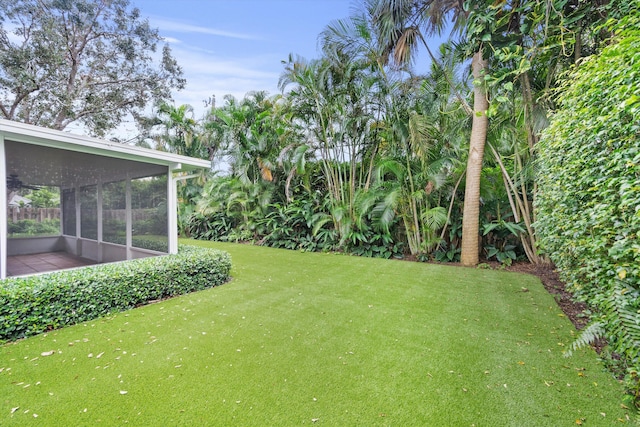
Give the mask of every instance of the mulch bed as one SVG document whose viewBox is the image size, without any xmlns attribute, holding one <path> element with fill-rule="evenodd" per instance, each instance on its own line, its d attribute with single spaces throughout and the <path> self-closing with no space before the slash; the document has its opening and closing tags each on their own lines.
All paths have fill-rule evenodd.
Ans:
<svg viewBox="0 0 640 427">
<path fill-rule="evenodd" d="M 503 266 L 499 262 L 482 259 L 481 264 L 487 265 L 493 269 L 499 269 L 503 268 L 507 271 L 510 271 L 534 275 L 538 277 L 547 291 L 554 297 L 558 305 L 567 317 L 573 323 L 577 330 L 583 329 L 589 322 L 588 316 L 585 316 L 586 304 L 574 300 L 570 292 L 565 289 L 566 285 L 560 279 L 553 264 L 543 264 L 537 265 L 526 262 L 518 262 L 514 263 L 510 266 Z M 413 256 L 405 256 L 402 261 L 411 261 L 415 262 L 418 260 Z M 432 263 L 446 265 L 455 265 L 460 266 L 460 263 L 441 263 L 431 261 Z"/>
<path fill-rule="evenodd" d="M 542 265 L 537 265 L 523 262 L 521 263 L 515 263 L 511 266 L 506 268 L 506 270 L 530 274 L 537 276 L 541 281 L 548 292 L 553 295 L 558 305 L 564 313 L 571 321 L 578 330 L 583 329 L 588 323 L 588 319 L 584 313 L 587 308 L 586 304 L 574 301 L 572 295 L 565 288 L 565 283 L 561 281 L 553 265 L 552 264 Z"/>
<path fill-rule="evenodd" d="M 577 330 L 582 330 L 589 322 L 589 318 L 584 314 L 587 307 L 585 303 L 575 301 L 570 292 L 567 292 L 565 283 L 561 281 L 554 265 L 550 263 L 537 265 L 526 262 L 518 262 L 514 263 L 510 266 L 503 266 L 499 262 L 482 259 L 481 263 L 488 266 L 493 269 L 499 269 L 503 268 L 507 271 L 510 271 L 534 275 L 538 277 L 547 291 L 554 297 L 558 305 L 566 316 L 574 325 Z M 416 256 L 406 255 L 401 260 L 417 262 Z M 446 265 L 455 265 L 460 266 L 460 263 L 442 263 L 431 261 L 432 263 Z"/>
<path fill-rule="evenodd" d="M 588 307 L 585 303 L 575 301 L 570 293 L 566 289 L 566 284 L 561 281 L 555 268 L 552 264 L 541 265 L 537 265 L 526 262 L 517 262 L 506 268 L 507 271 L 511 271 L 534 275 L 538 277 L 547 291 L 554 296 L 556 302 L 565 315 L 573 324 L 577 330 L 583 329 L 589 322 L 588 316 L 585 313 Z M 600 338 L 590 345 L 599 355 L 608 343 L 604 338 Z M 500 268 L 500 263 L 491 263 L 492 268 Z"/>
</svg>

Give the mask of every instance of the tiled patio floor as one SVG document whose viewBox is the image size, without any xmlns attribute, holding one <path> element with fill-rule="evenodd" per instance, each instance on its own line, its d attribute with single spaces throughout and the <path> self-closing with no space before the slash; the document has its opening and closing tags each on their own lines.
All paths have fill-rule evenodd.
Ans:
<svg viewBox="0 0 640 427">
<path fill-rule="evenodd" d="M 59 270 L 96 264 L 95 262 L 87 259 L 74 256 L 65 252 L 52 252 L 46 253 L 12 256 L 7 257 L 7 276 L 17 276 Z"/>
</svg>

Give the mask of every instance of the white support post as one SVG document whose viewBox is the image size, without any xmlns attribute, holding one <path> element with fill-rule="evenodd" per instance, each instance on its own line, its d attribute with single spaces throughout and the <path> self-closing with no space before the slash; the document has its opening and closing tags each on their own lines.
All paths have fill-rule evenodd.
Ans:
<svg viewBox="0 0 640 427">
<path fill-rule="evenodd" d="M 177 190 L 177 180 L 173 176 L 173 171 L 181 168 L 181 164 L 174 164 L 169 166 L 168 170 L 167 187 L 167 199 L 168 243 L 168 252 L 175 255 L 178 251 L 178 230 L 177 217 L 178 213 Z"/>
<path fill-rule="evenodd" d="M 81 189 L 77 181 L 74 185 L 75 201 L 76 223 L 75 222 L 76 230 L 76 250 L 75 255 L 82 257 L 83 255 L 82 251 L 83 247 L 82 234 L 82 204 Z"/>
<path fill-rule="evenodd" d="M 102 178 L 100 178 L 97 184 L 97 231 L 98 255 L 97 253 L 98 262 L 103 262 L 103 204 L 103 191 Z"/>
<path fill-rule="evenodd" d="M 133 229 L 132 225 L 133 219 L 132 211 L 131 178 L 127 175 L 126 184 L 125 198 L 126 210 L 126 259 L 128 260 L 132 259 L 132 239 Z"/>
<path fill-rule="evenodd" d="M 59 202 L 58 206 L 60 207 L 60 215 L 59 232 L 60 236 L 64 236 L 64 222 L 65 218 L 64 213 L 64 202 L 63 204 L 64 196 L 64 191 L 62 186 L 58 186 L 59 192 Z"/>
<path fill-rule="evenodd" d="M 7 176 L 5 150 L 4 135 L 0 134 L 0 177 L 2 177 L 2 184 L 0 187 L 2 190 L 0 200 L 0 279 L 5 279 L 7 276 L 7 247 L 8 231 L 7 220 L 8 222 L 7 213 L 7 194 L 6 181 L 5 177 Z"/>
</svg>

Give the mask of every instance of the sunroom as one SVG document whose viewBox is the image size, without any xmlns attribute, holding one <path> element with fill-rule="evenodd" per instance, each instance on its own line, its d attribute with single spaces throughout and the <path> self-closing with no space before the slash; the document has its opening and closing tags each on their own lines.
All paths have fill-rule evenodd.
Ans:
<svg viewBox="0 0 640 427">
<path fill-rule="evenodd" d="M 5 212 L 0 218 L 0 278 L 28 273 L 21 271 L 8 271 L 8 262 L 15 258 L 29 259 L 29 255 L 46 254 L 67 255 L 83 264 L 113 262 L 177 252 L 177 182 L 211 167 L 209 161 L 93 138 L 0 119 L 0 172 L 7 180 L 2 180 L 5 197 L 0 197 L 0 211 Z M 35 198 L 34 193 L 44 193 L 52 200 L 53 207 L 9 206 L 8 201 L 17 195 Z M 37 270 L 37 260 L 30 265 Z"/>
</svg>

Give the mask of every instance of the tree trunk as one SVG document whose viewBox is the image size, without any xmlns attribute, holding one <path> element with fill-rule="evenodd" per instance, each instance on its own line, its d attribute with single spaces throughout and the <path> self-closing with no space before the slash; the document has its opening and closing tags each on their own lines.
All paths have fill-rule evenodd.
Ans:
<svg viewBox="0 0 640 427">
<path fill-rule="evenodd" d="M 487 61 L 482 58 L 482 50 L 480 50 L 472 57 L 472 72 L 474 79 L 474 99 L 472 125 L 470 141 L 470 147 L 467 165 L 465 195 L 463 209 L 463 221 L 461 251 L 461 263 L 466 266 L 473 266 L 478 264 L 479 252 L 479 218 L 480 196 L 480 183 L 485 143 L 487 134 L 488 122 L 487 112 L 488 104 L 486 89 L 484 82 L 484 76 L 487 66 Z"/>
</svg>

